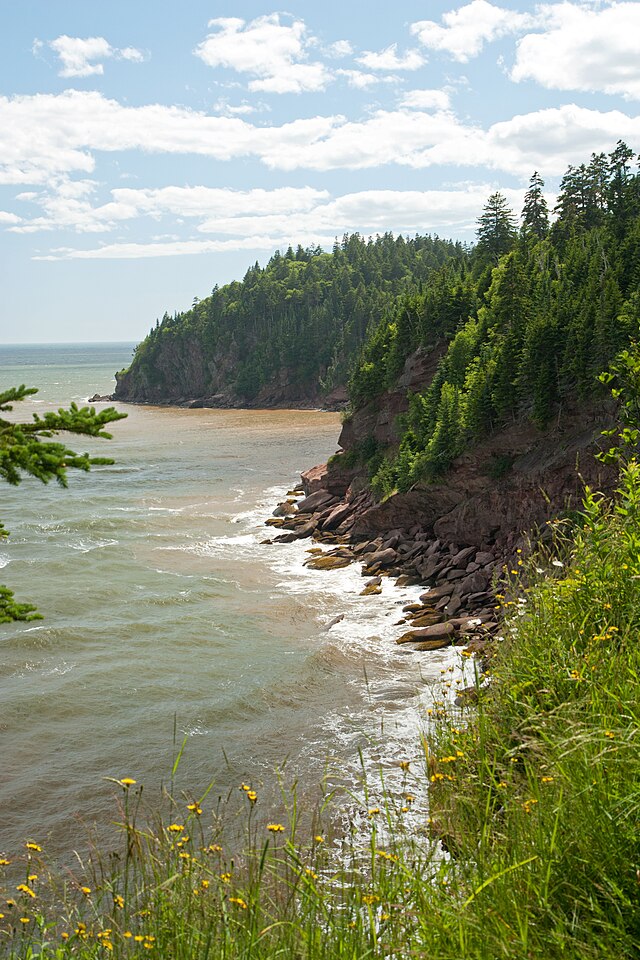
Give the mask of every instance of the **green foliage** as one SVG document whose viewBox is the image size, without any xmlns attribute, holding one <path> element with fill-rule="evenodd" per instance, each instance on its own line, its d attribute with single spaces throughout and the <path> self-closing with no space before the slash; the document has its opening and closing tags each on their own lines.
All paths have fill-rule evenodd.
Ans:
<svg viewBox="0 0 640 960">
<path fill-rule="evenodd" d="M 32 422 L 21 422 L 0 417 L 0 478 L 13 485 L 19 484 L 24 476 L 31 476 L 46 484 L 54 479 L 63 487 L 67 486 L 67 470 L 72 469 L 88 471 L 92 465 L 111 464 L 113 460 L 75 453 L 66 444 L 50 439 L 61 432 L 108 439 L 112 436 L 103 427 L 127 416 L 110 407 L 98 412 L 92 407 L 79 407 L 73 402 L 68 409 L 60 409 L 56 412 L 46 412 L 43 417 L 34 412 Z M 37 619 L 38 615 L 32 605 L 15 602 L 12 591 L 0 585 L 0 623 L 20 620 L 25 621 Z M 37 389 L 22 385 L 0 393 L 0 413 L 11 412 L 15 403 L 37 393 Z M 0 538 L 8 533 L 0 522 Z"/>
<path fill-rule="evenodd" d="M 640 319 L 640 176 L 629 171 L 630 151 L 620 142 L 610 156 L 594 156 L 588 166 L 568 169 L 556 211 L 560 216 L 549 232 L 541 179 L 534 173 L 526 199 L 521 237 L 515 242 L 503 198 L 494 195 L 487 206 L 472 270 L 455 275 L 447 265 L 432 277 L 428 289 L 411 306 L 414 318 L 401 339 L 397 333 L 397 314 L 374 332 L 362 353 L 362 363 L 352 376 L 353 406 L 392 384 L 401 369 L 400 356 L 437 343 L 438 334 L 449 343 L 431 383 L 409 402 L 409 410 L 402 423 L 398 454 L 378 466 L 373 488 L 381 495 L 407 489 L 417 482 L 438 479 L 461 452 L 494 429 L 516 419 L 528 419 L 543 429 L 565 398 L 605 396 L 597 376 L 638 334 Z M 450 303 L 452 289 L 464 290 L 465 315 L 456 324 L 431 327 L 421 321 L 427 301 L 436 293 L 441 304 Z M 485 264 L 495 253 L 497 262 L 488 274 Z M 501 256 L 490 245 L 504 241 Z M 430 317 L 439 315 L 430 299 Z"/>
<path fill-rule="evenodd" d="M 263 269 L 256 262 L 241 281 L 214 288 L 210 296 L 194 303 L 192 309 L 172 317 L 166 314 L 137 348 L 131 368 L 120 376 L 116 395 L 146 399 L 208 396 L 224 390 L 250 402 L 264 386 L 285 381 L 293 397 L 312 397 L 344 384 L 366 337 L 392 309 L 398 296 L 408 296 L 408 301 L 444 262 L 465 260 L 466 253 L 462 245 L 424 236 L 407 239 L 387 233 L 369 241 L 357 234 L 346 236 L 328 254 L 317 248 L 276 253 Z M 365 369 L 358 376 L 365 384 L 359 395 L 366 396 L 371 390 Z"/>
</svg>

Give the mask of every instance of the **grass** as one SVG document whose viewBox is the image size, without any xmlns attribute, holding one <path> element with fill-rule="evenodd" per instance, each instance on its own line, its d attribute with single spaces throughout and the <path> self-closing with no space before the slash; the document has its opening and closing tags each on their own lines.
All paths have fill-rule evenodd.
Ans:
<svg viewBox="0 0 640 960">
<path fill-rule="evenodd" d="M 145 812 L 138 784 L 115 781 L 121 797 L 114 857 L 97 848 L 90 862 L 67 874 L 48 868 L 46 854 L 33 843 L 0 867 L 6 876 L 0 907 L 0 955 L 15 960 L 154 956 L 176 960 L 291 958 L 314 960 L 423 957 L 432 960 L 519 958 L 621 960 L 640 954 L 640 470 L 633 460 L 622 471 L 618 495 L 612 503 L 587 490 L 583 511 L 571 529 L 559 523 L 554 554 L 516 562 L 504 598 L 505 625 L 475 707 L 439 709 L 433 734 L 424 740 L 424 768 L 407 771 L 405 794 L 388 793 L 385 802 L 364 812 L 369 831 L 363 845 L 353 835 L 333 836 L 322 825 L 339 822 L 339 803 L 328 797 L 311 824 L 300 821 L 294 791 L 288 795 L 286 823 L 268 824 L 259 819 L 251 785 L 239 785 L 244 810 L 242 855 L 230 856 L 227 839 L 235 825 L 206 809 L 206 799 L 179 800 L 168 796 L 165 810 Z M 410 793 L 430 793 L 431 820 L 419 831 L 405 826 Z"/>
</svg>

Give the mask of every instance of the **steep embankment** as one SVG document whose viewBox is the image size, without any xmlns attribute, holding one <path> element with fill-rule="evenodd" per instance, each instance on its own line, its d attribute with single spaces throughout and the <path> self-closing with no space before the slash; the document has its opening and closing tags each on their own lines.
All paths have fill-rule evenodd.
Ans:
<svg viewBox="0 0 640 960">
<path fill-rule="evenodd" d="M 136 402 L 255 407 L 324 405 L 338 407 L 345 404 L 347 376 L 368 334 L 390 310 L 398 294 L 416 292 L 445 263 L 458 270 L 469 258 L 463 246 L 425 236 L 406 239 L 389 234 L 367 241 L 357 235 L 346 237 L 328 254 L 318 249 L 277 252 L 264 269 L 255 264 L 242 280 L 213 290 L 211 296 L 194 304 L 192 310 L 159 321 L 136 350 L 130 369 L 118 373 L 114 399 Z"/>
</svg>

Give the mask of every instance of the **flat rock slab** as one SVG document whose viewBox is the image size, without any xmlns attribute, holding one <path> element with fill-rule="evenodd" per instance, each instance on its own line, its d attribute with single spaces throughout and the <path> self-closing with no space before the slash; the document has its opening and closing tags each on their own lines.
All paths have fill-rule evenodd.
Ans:
<svg viewBox="0 0 640 960">
<path fill-rule="evenodd" d="M 314 557 L 304 563 L 306 567 L 320 570 L 335 569 L 347 566 L 353 562 L 353 558 L 342 556 L 329 556 L 325 555 L 323 556 Z"/>
<path fill-rule="evenodd" d="M 447 644 L 451 643 L 454 632 L 454 626 L 448 622 L 444 622 L 417 629 L 412 629 L 404 634 L 396 640 L 396 644 L 433 641 L 446 641 Z"/>
<path fill-rule="evenodd" d="M 323 490 L 318 490 L 298 503 L 298 513 L 313 513 L 336 502 L 336 498 L 329 494 Z"/>
<path fill-rule="evenodd" d="M 439 585 L 420 595 L 419 599 L 423 602 L 429 604 L 444 597 L 450 597 L 454 588 L 453 584 L 449 583 L 447 584 Z"/>
<path fill-rule="evenodd" d="M 424 641 L 417 643 L 411 648 L 412 651 L 421 652 L 431 651 L 445 648 L 451 645 L 451 640 L 447 638 L 448 639 Z"/>
</svg>

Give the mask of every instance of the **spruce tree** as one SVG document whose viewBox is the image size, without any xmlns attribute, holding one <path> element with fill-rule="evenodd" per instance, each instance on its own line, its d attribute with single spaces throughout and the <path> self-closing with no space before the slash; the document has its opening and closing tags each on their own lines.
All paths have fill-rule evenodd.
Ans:
<svg viewBox="0 0 640 960">
<path fill-rule="evenodd" d="M 502 255 L 508 252 L 512 247 L 516 237 L 516 222 L 512 211 L 509 207 L 505 196 L 501 192 L 496 192 L 489 197 L 482 214 L 478 220 L 477 241 L 477 249 L 482 259 L 496 265 Z"/>
<path fill-rule="evenodd" d="M 543 193 L 544 181 L 536 170 L 532 176 L 529 184 L 529 188 L 525 194 L 522 212 L 522 232 L 525 237 L 534 237 L 541 240 L 547 234 L 549 227 L 548 207 Z"/>
</svg>

